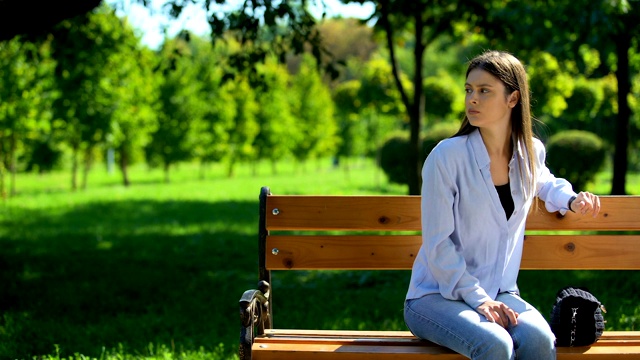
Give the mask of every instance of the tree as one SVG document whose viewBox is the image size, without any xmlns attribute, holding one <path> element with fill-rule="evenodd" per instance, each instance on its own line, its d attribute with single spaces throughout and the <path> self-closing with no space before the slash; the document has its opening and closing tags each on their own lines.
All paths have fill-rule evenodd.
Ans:
<svg viewBox="0 0 640 360">
<path fill-rule="evenodd" d="M 294 147 L 293 154 L 296 159 L 301 162 L 310 158 L 334 155 L 337 147 L 337 127 L 334 117 L 333 103 L 328 88 L 322 81 L 320 75 L 316 70 L 315 59 L 309 56 L 304 56 L 299 73 L 294 76 L 291 89 L 292 112 L 297 120 L 301 135 Z"/>
<path fill-rule="evenodd" d="M 194 124 L 200 122 L 206 112 L 207 106 L 204 99 L 201 95 L 202 82 L 198 80 L 199 75 L 198 70 L 193 61 L 193 50 L 189 43 L 190 37 L 187 33 L 183 33 L 174 39 L 165 41 L 163 47 L 160 51 L 161 63 L 158 69 L 162 75 L 163 79 L 159 87 L 159 99 L 158 126 L 152 134 L 151 140 L 145 148 L 145 155 L 148 162 L 152 165 L 162 164 L 165 175 L 165 181 L 170 182 L 169 172 L 172 165 L 192 158 L 193 138 L 192 137 Z"/>
<path fill-rule="evenodd" d="M 200 175 L 204 178 L 205 168 L 209 163 L 221 161 L 229 156 L 230 150 L 230 139 L 237 110 L 230 85 L 226 85 L 222 80 L 227 66 L 224 61 L 231 50 L 238 47 L 232 40 L 228 42 L 218 41 L 213 44 L 204 39 L 192 36 L 190 41 L 194 52 L 193 67 L 197 68 L 198 78 L 201 83 L 201 87 L 198 96 L 204 100 L 205 107 L 203 116 L 192 123 L 190 136 L 193 148 L 193 156 L 200 161 Z"/>
<path fill-rule="evenodd" d="M 618 84 L 617 94 L 618 112 L 614 143 L 615 148 L 611 194 L 626 194 L 626 176 L 628 164 L 628 156 L 631 110 L 628 100 L 631 90 L 631 67 L 630 54 L 637 51 L 640 41 L 640 1 L 634 0 L 565 0 L 555 1 L 552 7 L 544 0 L 510 1 L 495 10 L 492 23 L 486 22 L 481 25 L 487 32 L 487 37 L 513 48 L 526 49 L 530 52 L 542 50 L 575 64 L 578 72 L 593 76 L 605 76 L 610 73 L 614 73 Z M 598 64 L 592 67 L 594 60 Z M 523 51 L 522 56 L 529 55 Z M 542 23 L 538 19 L 546 19 Z"/>
<path fill-rule="evenodd" d="M 119 65 L 114 59 L 122 50 L 125 27 L 117 16 L 105 5 L 92 12 L 64 21 L 53 29 L 52 54 L 57 63 L 55 71 L 55 81 L 60 96 L 55 100 L 53 108 L 56 124 L 56 130 L 68 145 L 72 153 L 72 189 L 77 189 L 78 156 L 84 154 L 84 187 L 97 145 L 105 141 L 106 136 L 111 130 L 113 96 L 111 84 Z"/>
<path fill-rule="evenodd" d="M 360 113 L 361 109 L 361 102 L 358 96 L 361 88 L 361 82 L 357 80 L 350 80 L 338 84 L 334 90 L 333 97 L 334 104 L 336 105 L 336 118 L 338 121 L 338 133 L 341 140 L 336 153 L 337 159 L 348 159 L 349 157 L 366 155 L 366 125 Z"/>
<path fill-rule="evenodd" d="M 406 128 L 408 119 L 400 98 L 400 93 L 397 89 L 394 81 L 390 64 L 381 57 L 374 57 L 362 67 L 360 76 L 361 84 L 357 97 L 360 105 L 359 114 L 359 121 L 363 123 L 363 133 L 359 136 L 364 136 L 365 146 L 365 154 L 374 158 L 379 162 L 382 143 L 388 133 L 399 128 Z M 401 80 L 405 85 L 410 84 L 410 80 L 403 73 Z"/>
<path fill-rule="evenodd" d="M 153 69 L 156 62 L 156 55 L 146 48 L 138 48 L 136 39 L 131 32 L 129 37 L 122 40 L 128 42 L 128 51 L 115 54 L 113 60 L 117 66 L 110 91 L 112 95 L 112 120 L 106 145 L 117 150 L 118 161 L 122 176 L 124 186 L 128 186 L 130 182 L 128 174 L 128 168 L 136 159 L 141 158 L 144 147 L 151 141 L 151 134 L 158 128 L 158 119 L 157 108 L 159 95 L 158 90 L 159 79 Z"/>
<path fill-rule="evenodd" d="M 228 159 L 228 176 L 233 177 L 236 164 L 240 161 L 253 159 L 256 151 L 253 145 L 256 137 L 259 131 L 259 127 L 256 117 L 258 110 L 258 104 L 255 97 L 255 93 L 249 84 L 249 80 L 245 78 L 237 77 L 236 81 L 228 83 L 233 100 L 232 103 L 236 110 L 235 115 L 233 118 L 232 128 L 228 129 L 230 134 L 229 143 L 230 149 Z"/>
<path fill-rule="evenodd" d="M 17 171 L 19 151 L 28 152 L 23 146 L 30 141 L 38 141 L 40 136 L 44 131 L 51 115 L 47 109 L 51 107 L 51 82 L 53 71 L 53 64 L 49 52 L 49 43 L 45 42 L 36 43 L 25 41 L 18 36 L 10 40 L 0 42 L 0 197 L 6 197 L 4 177 L 7 166 L 11 174 L 10 194 L 14 195 L 16 191 L 15 175 Z"/>
<path fill-rule="evenodd" d="M 276 161 L 291 155 L 296 140 L 301 140 L 298 124 L 292 113 L 292 105 L 288 98 L 289 94 L 288 85 L 290 78 L 286 68 L 272 59 L 259 67 L 259 72 L 264 80 L 263 84 L 257 91 L 258 111 L 256 115 L 259 131 L 254 141 L 257 159 L 268 159 L 271 163 L 273 172 L 277 173 Z"/>
<path fill-rule="evenodd" d="M 317 26 L 322 40 L 322 45 L 326 50 L 326 55 L 322 57 L 322 64 L 339 64 L 340 71 L 337 77 L 333 79 L 329 79 L 332 86 L 344 81 L 352 79 L 354 74 L 350 72 L 348 62 L 367 63 L 377 51 L 379 46 L 375 39 L 372 28 L 356 19 L 350 18 L 335 18 L 320 20 Z"/>
</svg>

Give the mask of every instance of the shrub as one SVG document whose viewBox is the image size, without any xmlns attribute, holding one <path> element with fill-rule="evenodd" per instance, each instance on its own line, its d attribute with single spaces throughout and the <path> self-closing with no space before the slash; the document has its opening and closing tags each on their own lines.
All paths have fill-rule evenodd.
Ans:
<svg viewBox="0 0 640 360">
<path fill-rule="evenodd" d="M 595 134 L 590 132 L 578 130 L 569 130 L 560 132 L 551 137 L 546 146 L 548 167 L 554 175 L 564 178 L 571 182 L 575 190 L 579 191 L 584 189 L 585 185 L 594 179 L 596 174 L 602 167 L 604 163 L 606 153 L 602 139 Z"/>
<path fill-rule="evenodd" d="M 390 182 L 400 184 L 408 184 L 408 167 L 409 167 L 407 155 L 409 151 L 409 135 L 405 132 L 398 132 L 389 136 L 382 146 L 380 152 L 380 166 L 387 176 Z M 453 135 L 457 130 L 459 126 L 451 123 L 440 123 L 428 130 L 422 140 L 421 161 L 424 161 L 429 153 L 438 142 Z"/>
<path fill-rule="evenodd" d="M 388 178 L 390 182 L 400 184 L 408 184 L 408 160 L 407 155 L 409 151 L 409 134 L 397 132 L 389 136 L 380 149 L 380 166 Z"/>
</svg>

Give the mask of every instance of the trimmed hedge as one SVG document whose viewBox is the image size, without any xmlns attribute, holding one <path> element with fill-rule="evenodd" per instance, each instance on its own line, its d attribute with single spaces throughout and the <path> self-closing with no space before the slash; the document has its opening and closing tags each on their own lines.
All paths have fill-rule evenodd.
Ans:
<svg viewBox="0 0 640 360">
<path fill-rule="evenodd" d="M 587 131 L 577 130 L 561 131 L 550 137 L 546 145 L 547 157 L 547 165 L 553 174 L 566 179 L 572 183 L 575 191 L 582 191 L 589 182 L 593 181 L 596 175 L 602 168 L 605 162 L 606 152 L 603 140 L 595 134 Z"/>
</svg>

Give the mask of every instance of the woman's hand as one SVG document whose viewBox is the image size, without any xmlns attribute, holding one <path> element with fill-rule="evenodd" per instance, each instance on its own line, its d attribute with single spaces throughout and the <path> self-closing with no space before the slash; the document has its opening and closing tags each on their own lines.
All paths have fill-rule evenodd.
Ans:
<svg viewBox="0 0 640 360">
<path fill-rule="evenodd" d="M 491 300 L 485 302 L 476 308 L 477 312 L 485 316 L 488 321 L 496 323 L 500 325 L 506 329 L 510 323 L 513 326 L 517 325 L 517 317 L 520 315 L 515 311 L 507 307 L 504 303 L 497 301 Z"/>
<path fill-rule="evenodd" d="M 590 212 L 594 213 L 593 214 L 593 218 L 597 216 L 600 210 L 600 201 L 598 196 L 593 194 L 589 192 L 580 192 L 575 199 L 571 203 L 571 210 L 576 213 L 584 215 Z"/>
</svg>

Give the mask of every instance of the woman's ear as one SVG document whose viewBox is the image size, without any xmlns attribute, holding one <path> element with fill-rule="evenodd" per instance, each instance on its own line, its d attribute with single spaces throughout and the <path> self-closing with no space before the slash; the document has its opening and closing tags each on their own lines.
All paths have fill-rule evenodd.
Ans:
<svg viewBox="0 0 640 360">
<path fill-rule="evenodd" d="M 520 99 L 520 95 L 519 90 L 515 90 L 509 95 L 508 102 L 508 106 L 511 108 L 513 108 L 519 103 Z"/>
</svg>

